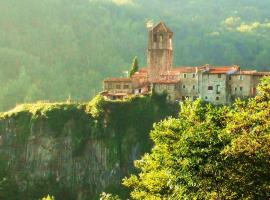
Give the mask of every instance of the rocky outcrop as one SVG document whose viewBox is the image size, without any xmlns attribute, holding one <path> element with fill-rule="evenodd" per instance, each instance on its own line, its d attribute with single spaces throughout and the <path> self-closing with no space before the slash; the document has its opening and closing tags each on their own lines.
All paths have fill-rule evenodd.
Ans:
<svg viewBox="0 0 270 200">
<path fill-rule="evenodd" d="M 151 144 L 149 137 L 149 132 L 153 123 L 169 115 L 173 115 L 176 110 L 174 105 L 167 104 L 165 98 L 143 97 L 120 102 L 108 102 L 101 98 L 93 100 L 91 104 L 45 104 L 23 105 L 10 112 L 2 114 L 0 122 L 0 155 L 7 173 L 5 176 L 17 186 L 21 199 L 37 199 L 47 194 L 53 195 L 58 199 L 76 199 L 80 200 L 89 199 L 97 199 L 100 192 L 116 192 L 125 196 L 125 189 L 120 187 L 122 178 L 134 171 L 133 162 L 146 152 L 150 150 Z"/>
</svg>

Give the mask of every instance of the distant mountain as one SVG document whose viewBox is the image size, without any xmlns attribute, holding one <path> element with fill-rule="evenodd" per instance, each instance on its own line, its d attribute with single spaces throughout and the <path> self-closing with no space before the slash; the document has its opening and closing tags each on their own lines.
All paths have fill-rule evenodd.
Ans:
<svg viewBox="0 0 270 200">
<path fill-rule="evenodd" d="M 266 0 L 257 1 L 253 0 L 222 0 L 218 1 L 210 0 L 172 0 L 168 1 L 160 0 L 58 0 L 37 1 L 33 0 L 1 0 L 0 5 L 0 50 L 1 54 L 0 65 L 1 72 L 0 77 L 0 110 L 5 110 L 12 107 L 17 103 L 30 102 L 41 100 L 61 101 L 70 97 L 75 100 L 87 100 L 101 90 L 103 77 L 120 75 L 125 70 L 129 69 L 131 61 L 134 56 L 138 56 L 141 67 L 147 62 L 145 57 L 147 38 L 145 23 L 149 20 L 156 22 L 162 20 L 174 31 L 175 65 L 197 65 L 210 64 L 221 65 L 238 64 L 245 68 L 255 68 L 259 70 L 266 70 L 270 68 L 270 23 L 269 19 L 270 1 Z"/>
</svg>

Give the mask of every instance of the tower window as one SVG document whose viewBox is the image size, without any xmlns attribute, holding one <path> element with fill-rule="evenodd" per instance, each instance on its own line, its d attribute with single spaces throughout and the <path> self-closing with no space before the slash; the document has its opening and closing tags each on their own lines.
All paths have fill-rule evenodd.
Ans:
<svg viewBox="0 0 270 200">
<path fill-rule="evenodd" d="M 153 37 L 153 41 L 156 42 L 157 42 L 157 34 L 154 34 Z"/>
<path fill-rule="evenodd" d="M 196 76 L 196 74 L 191 75 L 193 76 L 194 79 Z"/>
<path fill-rule="evenodd" d="M 195 84 L 194 86 L 193 84 L 193 90 L 197 89 L 196 88 Z"/>
<path fill-rule="evenodd" d="M 240 91 L 242 92 L 243 91 L 243 87 L 240 87 Z"/>
<path fill-rule="evenodd" d="M 162 41 L 163 43 L 163 37 L 164 37 L 161 33 L 159 37 L 161 43 Z"/>
<path fill-rule="evenodd" d="M 181 87 L 184 89 L 187 87 L 184 85 Z"/>
<path fill-rule="evenodd" d="M 221 74 L 218 74 L 218 78 L 221 78 Z"/>
<path fill-rule="evenodd" d="M 216 97 L 216 99 L 218 102 L 220 98 L 218 97 Z"/>
<path fill-rule="evenodd" d="M 187 78 L 187 74 L 183 74 L 183 77 L 186 78 Z"/>
</svg>

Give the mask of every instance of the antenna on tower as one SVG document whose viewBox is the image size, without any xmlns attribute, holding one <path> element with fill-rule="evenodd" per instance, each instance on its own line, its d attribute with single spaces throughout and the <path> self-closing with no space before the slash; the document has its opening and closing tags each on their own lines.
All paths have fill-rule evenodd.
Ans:
<svg viewBox="0 0 270 200">
<path fill-rule="evenodd" d="M 147 30 L 148 29 L 152 29 L 154 25 L 153 20 L 148 20 L 146 23 Z"/>
</svg>

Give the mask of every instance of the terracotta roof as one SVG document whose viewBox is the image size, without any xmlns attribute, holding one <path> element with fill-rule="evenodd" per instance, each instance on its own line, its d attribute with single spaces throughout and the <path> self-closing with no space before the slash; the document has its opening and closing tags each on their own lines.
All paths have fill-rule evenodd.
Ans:
<svg viewBox="0 0 270 200">
<path fill-rule="evenodd" d="M 201 69 L 198 67 L 176 67 L 178 68 L 173 68 L 171 71 L 174 73 L 178 73 L 176 72 L 181 73 L 188 73 L 197 72 L 195 71 Z"/>
<path fill-rule="evenodd" d="M 144 67 L 146 68 L 140 68 L 138 72 L 141 73 L 148 73 L 148 68 Z"/>
<path fill-rule="evenodd" d="M 270 74 L 270 72 L 259 72 L 255 70 L 242 70 L 244 71 L 240 71 L 232 75 L 254 75 L 257 76 L 255 75 L 260 76 L 269 76 Z"/>
<path fill-rule="evenodd" d="M 270 76 L 270 72 L 258 72 L 254 73 L 254 75 L 261 76 Z"/>
<path fill-rule="evenodd" d="M 151 83 L 155 84 L 176 84 L 180 82 L 179 80 L 164 80 L 160 79 L 162 80 L 156 80 Z"/>
<path fill-rule="evenodd" d="M 204 66 L 205 68 L 205 73 L 216 74 L 232 74 L 238 71 L 239 71 L 240 67 L 238 66 Z"/>
<path fill-rule="evenodd" d="M 129 94 L 126 93 L 108 93 L 107 96 L 125 96 Z"/>
<path fill-rule="evenodd" d="M 147 77 L 148 75 L 148 73 L 138 72 L 137 72 L 131 76 L 133 77 L 131 78 L 142 77 Z"/>
<path fill-rule="evenodd" d="M 103 81 L 105 82 L 132 82 L 132 79 L 130 78 L 108 78 Z"/>
<path fill-rule="evenodd" d="M 234 75 L 253 75 L 258 72 L 255 70 L 242 70 L 240 71 L 239 71 L 233 74 Z"/>
<path fill-rule="evenodd" d="M 160 22 L 153 26 L 152 30 L 153 30 L 161 26 L 163 27 L 166 32 L 174 33 L 165 25 L 165 23 L 161 21 L 162 22 Z"/>
</svg>

